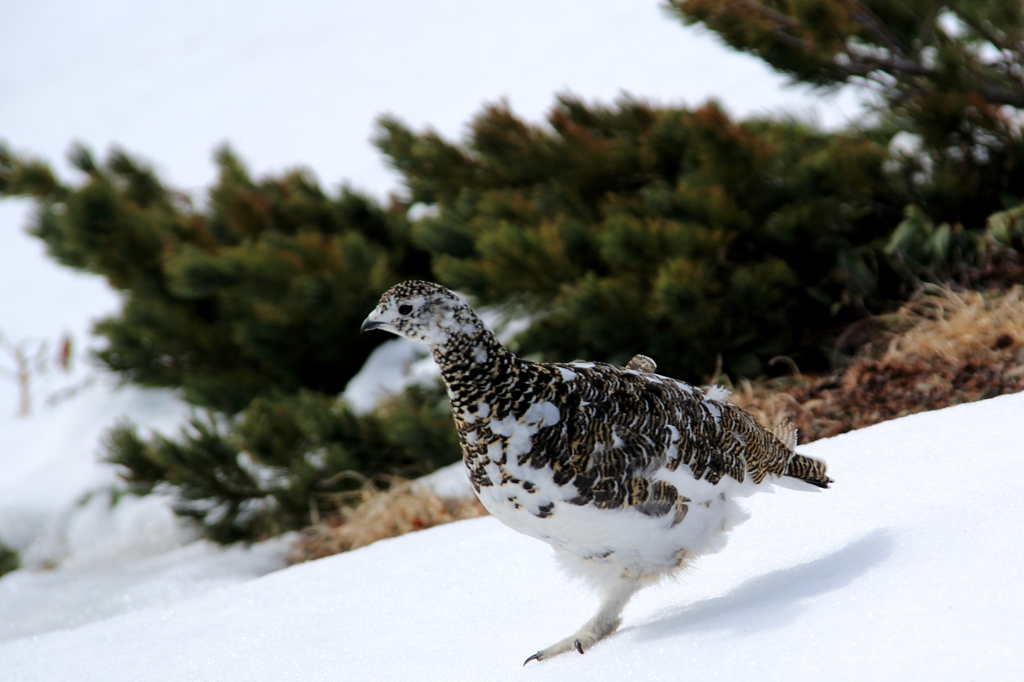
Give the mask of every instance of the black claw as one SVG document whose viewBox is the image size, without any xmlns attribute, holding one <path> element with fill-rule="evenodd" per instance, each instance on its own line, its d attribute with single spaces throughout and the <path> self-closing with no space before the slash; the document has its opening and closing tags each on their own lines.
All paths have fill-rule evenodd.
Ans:
<svg viewBox="0 0 1024 682">
<path fill-rule="evenodd" d="M 578 652 L 580 655 L 585 654 L 580 641 L 578 640 L 580 639 L 575 639 L 574 642 L 574 647 Z"/>
<path fill-rule="evenodd" d="M 534 660 L 540 661 L 541 660 L 540 656 L 542 652 L 537 652 L 529 657 L 525 660 L 523 665 L 524 667 L 530 662 Z"/>
</svg>

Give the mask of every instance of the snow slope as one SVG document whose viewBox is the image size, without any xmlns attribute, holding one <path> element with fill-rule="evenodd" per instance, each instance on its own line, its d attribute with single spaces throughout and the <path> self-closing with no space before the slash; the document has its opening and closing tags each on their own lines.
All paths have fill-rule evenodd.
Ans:
<svg viewBox="0 0 1024 682">
<path fill-rule="evenodd" d="M 782 490 L 746 500 L 753 518 L 735 530 L 724 552 L 702 558 L 678 580 L 641 593 L 626 611 L 622 630 L 581 657 L 574 654 L 522 668 L 524 657 L 579 627 L 596 606 L 596 599 L 557 573 L 547 546 L 501 527 L 493 518 L 462 522 L 380 542 L 360 550 L 294 567 L 167 607 L 148 609 L 67 630 L 0 643 L 0 670 L 10 682 L 41 680 L 330 680 L 598 680 L 603 679 L 700 680 L 1014 680 L 1024 678 L 1022 566 L 1024 562 L 1024 480 L 1014 472 L 1023 453 L 1024 395 L 1018 394 L 897 420 L 806 446 L 801 451 L 827 459 L 836 482 L 833 489 L 816 494 Z"/>
</svg>

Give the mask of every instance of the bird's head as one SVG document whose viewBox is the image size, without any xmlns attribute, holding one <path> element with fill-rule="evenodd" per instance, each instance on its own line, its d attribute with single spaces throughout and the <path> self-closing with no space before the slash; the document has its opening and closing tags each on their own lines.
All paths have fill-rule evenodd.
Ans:
<svg viewBox="0 0 1024 682">
<path fill-rule="evenodd" d="M 433 349 L 444 347 L 454 335 L 472 336 L 484 330 L 483 325 L 468 304 L 447 288 L 427 281 L 410 280 L 396 285 L 383 294 L 378 305 L 368 316 L 361 326 L 361 332 L 379 329 L 425 343 Z"/>
</svg>

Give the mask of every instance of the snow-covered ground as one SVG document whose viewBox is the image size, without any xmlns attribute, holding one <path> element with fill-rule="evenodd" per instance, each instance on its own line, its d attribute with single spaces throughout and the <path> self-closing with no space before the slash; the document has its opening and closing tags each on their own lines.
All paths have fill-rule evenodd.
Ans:
<svg viewBox="0 0 1024 682">
<path fill-rule="evenodd" d="M 508 530 L 492 518 L 461 522 L 377 543 L 356 551 L 304 564 L 164 607 L 146 609 L 72 629 L 0 643 L 0 669 L 4 680 L 191 681 L 196 680 L 589 680 L 1024 680 L 1022 565 L 1024 561 L 1024 481 L 1014 473 L 1023 453 L 1024 395 L 1017 394 L 893 421 L 803 447 L 804 452 L 827 459 L 836 484 L 820 494 L 781 490 L 745 501 L 753 517 L 734 531 L 726 549 L 702 558 L 678 580 L 641 592 L 626 611 L 621 631 L 582 656 L 573 653 L 522 668 L 527 655 L 572 631 L 591 615 L 596 599 L 558 573 L 547 546 Z M 0 592 L 11 588 L 10 578 L 0 580 Z"/>
</svg>

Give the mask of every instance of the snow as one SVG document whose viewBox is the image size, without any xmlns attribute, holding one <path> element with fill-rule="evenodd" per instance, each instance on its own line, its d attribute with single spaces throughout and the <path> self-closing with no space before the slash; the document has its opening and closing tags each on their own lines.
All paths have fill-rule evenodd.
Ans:
<svg viewBox="0 0 1024 682">
<path fill-rule="evenodd" d="M 168 433 L 187 416 L 187 409 L 168 391 L 145 391 L 134 388 L 118 389 L 107 376 L 72 398 L 27 420 L 8 416 L 0 419 L 3 442 L 0 448 L 0 541 L 22 553 L 22 561 L 33 567 L 58 564 L 68 553 L 71 515 L 87 492 L 108 489 L 117 481 L 115 468 L 99 463 L 96 456 L 102 435 L 119 418 L 128 412 L 138 422 L 151 428 L 161 427 Z M 84 528 L 79 528 L 74 546 L 84 548 Z"/>
<path fill-rule="evenodd" d="M 0 419 L 0 542 L 17 551 L 23 568 L 0 578 L 0 641 L 70 627 L 149 606 L 163 605 L 282 568 L 290 536 L 249 548 L 220 548 L 207 541 L 198 541 L 196 532 L 171 512 L 171 496 L 162 493 L 144 497 L 120 494 L 115 501 L 116 469 L 97 460 L 101 436 L 118 418 L 129 416 L 146 431 L 155 429 L 172 434 L 188 415 L 188 408 L 170 392 L 117 386 L 109 376 L 94 376 L 91 384 L 71 398 L 23 420 L 8 415 Z"/>
<path fill-rule="evenodd" d="M 422 477 L 416 480 L 431 490 L 435 495 L 445 498 L 468 500 L 475 498 L 475 493 L 469 480 L 465 466 L 463 462 L 459 461 L 436 470 L 428 475 Z"/>
<path fill-rule="evenodd" d="M 409 339 L 397 338 L 384 342 L 373 351 L 357 374 L 351 379 L 346 387 L 343 397 L 356 413 L 362 414 L 370 412 L 381 399 L 400 392 L 410 385 L 416 384 L 427 385 L 437 381 L 440 377 L 439 369 L 424 346 Z"/>
<path fill-rule="evenodd" d="M 222 548 L 206 540 L 195 541 L 194 535 L 183 530 L 171 514 L 166 501 L 156 498 L 134 498 L 130 503 L 120 502 L 113 515 L 118 521 L 136 524 L 140 521 L 148 522 L 143 530 L 155 531 L 149 547 L 140 547 L 139 532 L 117 536 L 131 541 L 126 547 L 108 546 L 96 549 L 119 550 L 90 556 L 98 561 L 88 565 L 73 554 L 75 560 L 63 563 L 59 570 L 45 571 L 20 570 L 3 576 L 0 598 L 0 642 L 78 626 L 141 609 L 169 606 L 176 602 L 266 574 L 285 566 L 284 556 L 295 536 L 290 534 L 248 548 L 241 546 Z M 148 514 L 140 513 L 138 505 L 149 505 Z M 167 543 L 172 538 L 180 541 Z"/>
<path fill-rule="evenodd" d="M 622 630 L 583 655 L 570 654 L 521 668 L 525 656 L 574 630 L 591 615 L 597 599 L 559 574 L 547 545 L 514 533 L 491 518 L 460 522 L 384 541 L 356 551 L 300 565 L 166 606 L 143 609 L 72 629 L 0 643 L 0 667 L 6 680 L 162 680 L 399 679 L 578 680 L 635 678 L 652 680 L 701 679 L 815 680 L 912 679 L 949 680 L 1012 680 L 1024 676 L 1021 565 L 1024 555 L 1024 532 L 1020 528 L 1024 482 L 1009 469 L 1020 458 L 1024 395 L 1020 394 L 908 417 L 802 447 L 805 453 L 827 459 L 836 484 L 818 494 L 782 490 L 744 500 L 753 517 L 731 533 L 729 545 L 719 554 L 703 557 L 677 580 L 641 592 L 627 608 Z M 7 577 L 0 579 L 0 593 L 11 588 Z"/>
</svg>

